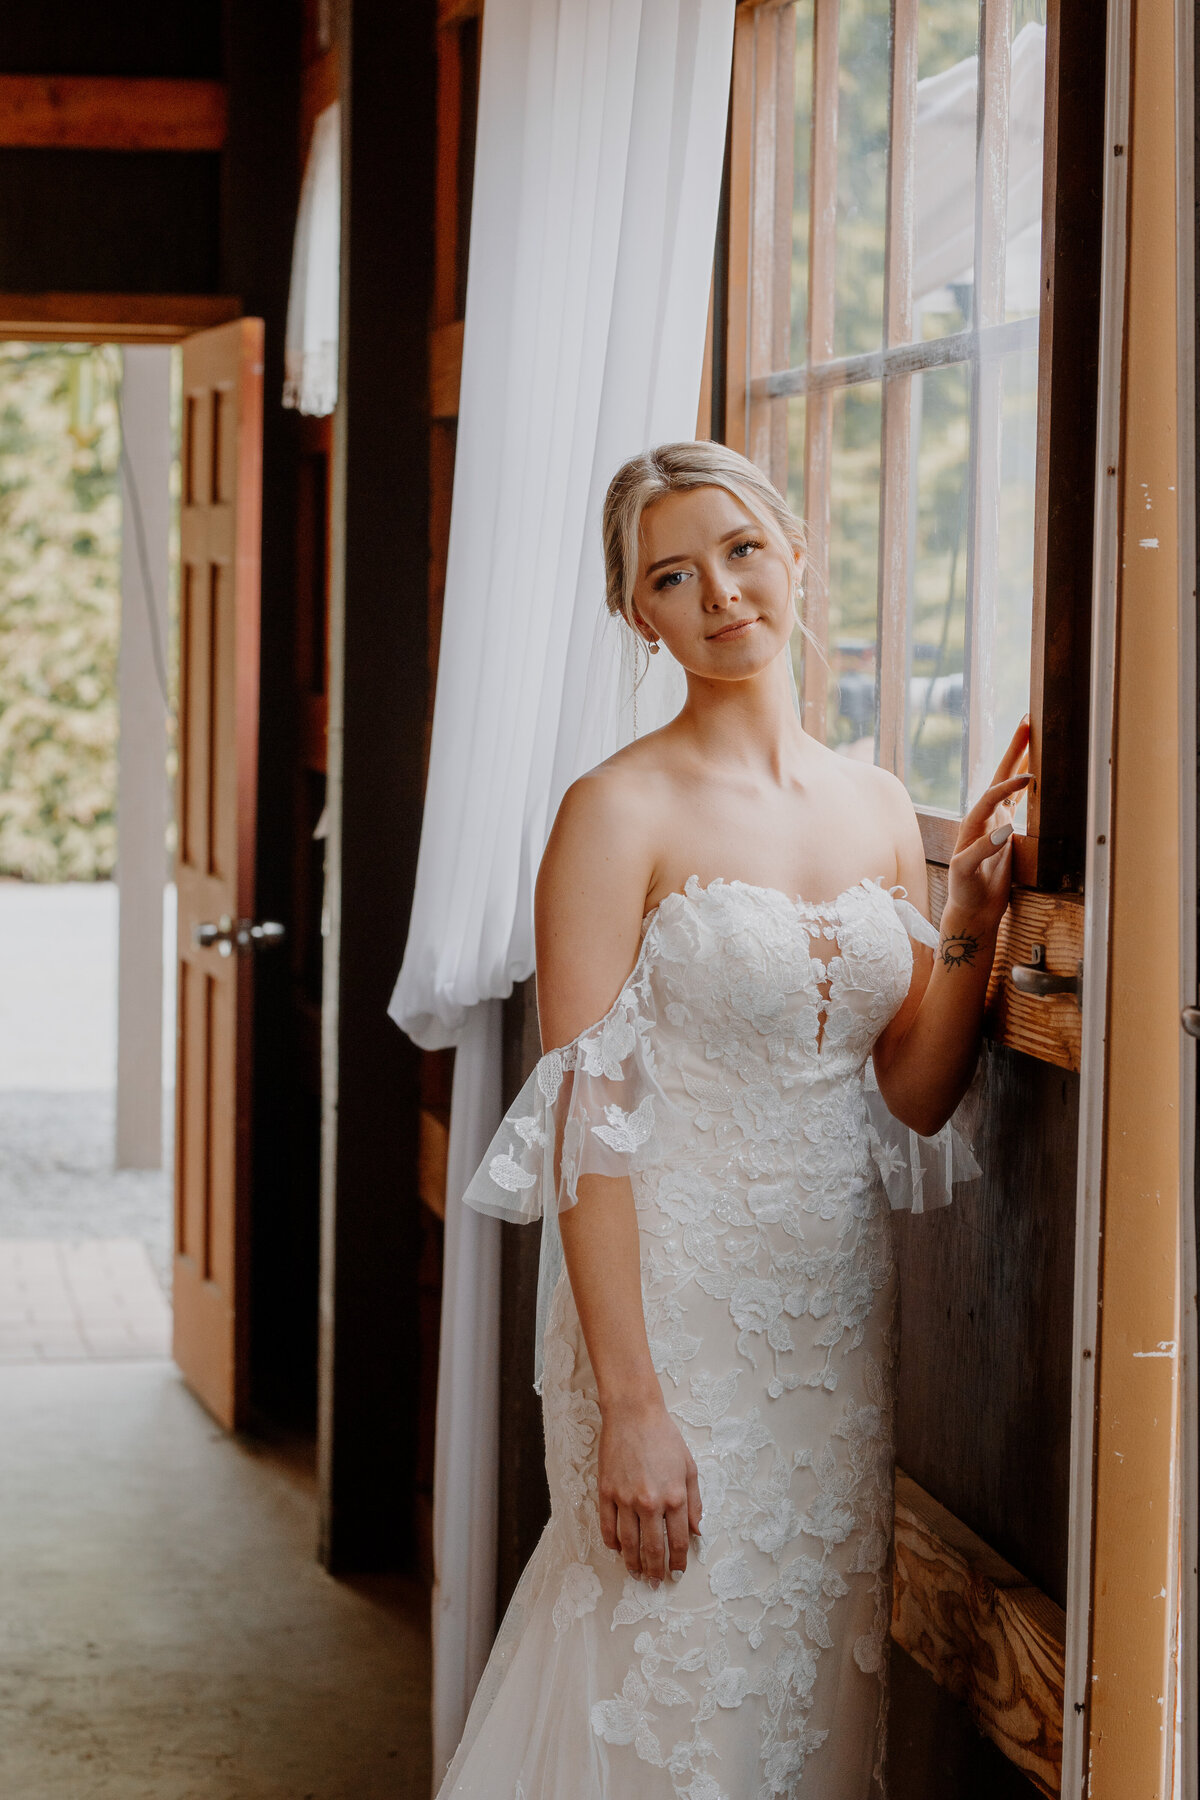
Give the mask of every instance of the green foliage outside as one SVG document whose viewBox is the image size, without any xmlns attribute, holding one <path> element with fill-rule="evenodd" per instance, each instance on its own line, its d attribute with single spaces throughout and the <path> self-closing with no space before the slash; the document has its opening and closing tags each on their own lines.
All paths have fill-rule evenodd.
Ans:
<svg viewBox="0 0 1200 1800">
<path fill-rule="evenodd" d="M 0 345 L 0 875 L 38 881 L 101 879 L 112 875 L 116 855 L 117 663 L 119 637 L 121 509 L 119 489 L 118 355 L 97 346 Z"/>
</svg>

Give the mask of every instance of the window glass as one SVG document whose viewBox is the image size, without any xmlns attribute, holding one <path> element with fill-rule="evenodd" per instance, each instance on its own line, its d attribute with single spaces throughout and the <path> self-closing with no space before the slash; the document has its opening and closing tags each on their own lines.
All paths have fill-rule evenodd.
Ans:
<svg viewBox="0 0 1200 1800">
<path fill-rule="evenodd" d="M 878 349 L 882 341 L 885 252 L 889 94 L 889 6 L 886 0 L 842 0 L 839 11 L 839 74 L 837 104 L 837 166 L 835 355 L 853 355 Z"/>
<path fill-rule="evenodd" d="M 915 803 L 952 813 L 958 811 L 963 751 L 963 680 L 967 586 L 970 389 L 967 364 L 927 370 L 912 377 L 913 511 L 908 619 L 906 718 L 907 782 Z"/>
<path fill-rule="evenodd" d="M 812 137 L 813 0 L 801 0 L 793 9 L 795 29 L 795 103 L 793 137 L 793 222 L 791 288 L 791 336 L 790 363 L 799 364 L 806 360 L 807 346 L 809 257 L 809 217 Z"/>
<path fill-rule="evenodd" d="M 938 5 L 918 8 L 918 78 L 914 159 L 913 336 L 918 341 L 968 329 L 972 321 L 977 123 L 978 0 L 940 0 Z"/>
<path fill-rule="evenodd" d="M 875 755 L 875 699 L 878 596 L 878 544 L 881 420 L 881 384 L 875 381 L 839 390 L 834 397 L 831 465 L 828 597 L 829 615 L 826 741 L 844 753 L 873 762 Z"/>
<path fill-rule="evenodd" d="M 989 771 L 1030 703 L 1030 648 L 1032 628 L 1036 480 L 1038 361 L 1036 348 L 1006 357 L 1003 374 L 1000 473 L 1000 528 L 998 545 L 992 687 L 987 717 L 991 740 L 983 746 Z"/>
<path fill-rule="evenodd" d="M 1039 312 L 1045 81 L 1045 0 L 1015 0 L 1013 7 L 1013 37 L 1010 61 L 1010 106 L 1008 144 L 1008 178 L 1005 307 L 1007 318 L 1035 315 Z"/>
</svg>

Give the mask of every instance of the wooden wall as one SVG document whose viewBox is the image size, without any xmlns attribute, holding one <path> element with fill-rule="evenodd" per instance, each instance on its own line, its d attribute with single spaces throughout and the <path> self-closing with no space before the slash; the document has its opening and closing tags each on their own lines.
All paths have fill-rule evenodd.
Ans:
<svg viewBox="0 0 1200 1800">
<path fill-rule="evenodd" d="M 428 330 L 432 292 L 434 167 L 434 5 L 378 0 L 348 0 L 341 10 L 338 45 L 343 104 L 342 301 L 340 396 L 334 431 L 329 721 L 328 913 L 322 1023 L 324 1057 L 319 1429 L 323 1556 L 336 1569 L 384 1568 L 412 1561 L 419 1377 L 418 1278 L 420 1227 L 417 1170 L 420 1098 L 419 1054 L 385 1011 L 403 956 L 416 870 L 424 785 L 429 477 Z"/>
</svg>

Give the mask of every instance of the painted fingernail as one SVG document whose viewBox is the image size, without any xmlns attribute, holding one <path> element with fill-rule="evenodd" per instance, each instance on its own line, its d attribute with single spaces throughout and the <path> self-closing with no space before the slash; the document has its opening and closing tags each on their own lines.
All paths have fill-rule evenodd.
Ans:
<svg viewBox="0 0 1200 1800">
<path fill-rule="evenodd" d="M 1012 836 L 1014 827 L 1010 822 L 991 832 L 989 841 L 994 845 L 998 846 L 1002 845 Z"/>
<path fill-rule="evenodd" d="M 653 1592 L 654 1591 L 658 1590 L 661 1585 L 661 1581 L 657 1578 L 650 1578 L 650 1586 Z"/>
<path fill-rule="evenodd" d="M 683 1579 L 684 1571 L 680 1569 L 675 1569 L 671 1571 L 671 1580 L 677 1583 Z"/>
</svg>

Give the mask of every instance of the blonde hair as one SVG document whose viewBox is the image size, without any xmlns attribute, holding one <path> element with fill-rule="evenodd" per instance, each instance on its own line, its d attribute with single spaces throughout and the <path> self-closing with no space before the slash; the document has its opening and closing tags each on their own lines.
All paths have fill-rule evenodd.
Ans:
<svg viewBox="0 0 1200 1800">
<path fill-rule="evenodd" d="M 807 552 L 806 526 L 758 467 L 725 445 L 707 439 L 666 444 L 626 461 L 609 484 L 603 511 L 603 539 L 606 579 L 606 604 L 610 613 L 621 616 L 636 633 L 632 596 L 638 565 L 640 523 L 645 509 L 668 494 L 710 486 L 722 487 L 742 503 L 768 534 L 781 540 L 788 555 Z"/>
</svg>

